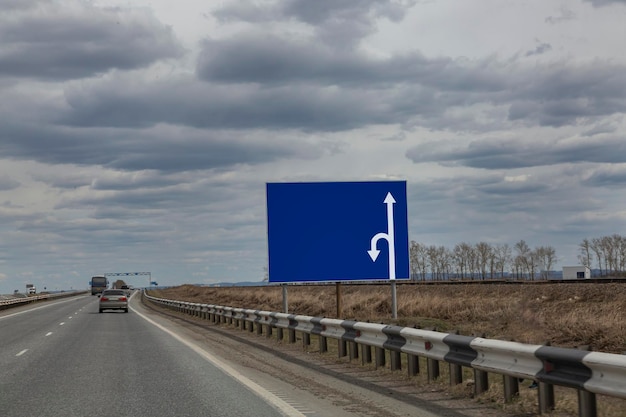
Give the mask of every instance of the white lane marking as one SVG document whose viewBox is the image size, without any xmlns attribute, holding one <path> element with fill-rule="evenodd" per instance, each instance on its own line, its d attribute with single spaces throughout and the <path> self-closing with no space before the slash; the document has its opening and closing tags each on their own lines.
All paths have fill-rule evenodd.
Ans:
<svg viewBox="0 0 626 417">
<path fill-rule="evenodd" d="M 46 337 L 51 335 L 54 333 L 52 332 L 49 332 L 45 335 Z"/>
<path fill-rule="evenodd" d="M 17 357 L 21 356 L 26 353 L 29 349 L 25 349 L 20 352 L 16 354 Z"/>
<path fill-rule="evenodd" d="M 87 296 L 76 296 L 78 297 L 73 297 L 69 299 L 63 300 L 49 304 L 46 304 L 42 306 L 10 314 L 4 316 L 0 316 L 0 320 L 19 315 L 35 311 L 41 309 L 50 307 L 55 305 L 58 304 L 75 301 L 83 298 Z"/>
<path fill-rule="evenodd" d="M 283 400 L 261 386 L 246 377 L 230 366 L 218 360 L 215 356 L 204 350 L 199 346 L 185 339 L 147 317 L 131 307 L 131 309 L 134 313 L 171 336 L 191 349 L 213 365 L 249 389 L 268 403 L 276 408 L 287 417 L 307 417 L 302 413 Z"/>
<path fill-rule="evenodd" d="M 62 326 L 66 323 L 64 322 L 62 322 L 58 325 Z"/>
</svg>

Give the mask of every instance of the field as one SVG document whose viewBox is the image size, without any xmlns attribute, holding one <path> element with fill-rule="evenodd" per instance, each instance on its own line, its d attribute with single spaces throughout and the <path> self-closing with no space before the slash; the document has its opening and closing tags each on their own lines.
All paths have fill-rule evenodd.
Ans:
<svg viewBox="0 0 626 417">
<path fill-rule="evenodd" d="M 626 352 L 626 284 L 616 283 L 576 283 L 508 284 L 444 284 L 430 285 L 397 283 L 398 320 L 391 319 L 391 290 L 389 285 L 341 285 L 342 314 L 337 317 L 336 285 L 287 286 L 289 313 L 321 317 L 340 318 L 434 329 L 445 332 L 457 330 L 463 335 L 482 335 L 494 339 L 512 340 L 524 343 L 541 344 L 548 342 L 554 346 L 567 347 L 589 346 L 593 350 L 620 354 Z M 282 288 L 278 286 L 236 287 L 205 287 L 185 285 L 151 292 L 158 297 L 227 306 L 281 312 L 283 303 Z"/>
</svg>

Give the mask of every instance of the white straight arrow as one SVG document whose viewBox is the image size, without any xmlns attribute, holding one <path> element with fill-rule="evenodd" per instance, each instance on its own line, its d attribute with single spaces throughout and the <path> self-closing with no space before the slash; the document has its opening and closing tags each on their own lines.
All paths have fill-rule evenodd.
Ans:
<svg viewBox="0 0 626 417">
<path fill-rule="evenodd" d="M 393 205 L 397 202 L 389 191 L 384 201 L 387 206 L 387 220 L 388 222 L 387 233 L 380 232 L 371 238 L 370 249 L 368 252 L 373 262 L 375 262 L 380 252 L 377 248 L 377 244 L 378 240 L 383 239 L 387 240 L 389 251 L 389 279 L 395 280 L 396 276 L 395 269 L 395 241 L 394 228 Z"/>
</svg>

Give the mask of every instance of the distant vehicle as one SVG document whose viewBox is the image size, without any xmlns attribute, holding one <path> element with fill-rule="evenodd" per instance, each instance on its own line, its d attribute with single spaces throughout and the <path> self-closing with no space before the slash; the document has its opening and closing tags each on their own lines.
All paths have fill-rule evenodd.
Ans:
<svg viewBox="0 0 626 417">
<path fill-rule="evenodd" d="M 36 287 L 31 287 L 27 289 L 27 294 L 32 295 L 32 294 L 36 294 Z"/>
<path fill-rule="evenodd" d="M 108 285 L 108 279 L 104 276 L 93 276 L 91 280 L 91 294 L 93 295 L 100 294 L 105 290 L 107 289 Z"/>
<path fill-rule="evenodd" d="M 131 287 L 127 285 L 123 285 L 119 288 L 123 290 L 124 290 L 128 297 L 131 293 Z"/>
<path fill-rule="evenodd" d="M 126 313 L 128 313 L 128 298 L 124 290 L 120 289 L 105 289 L 102 293 L 100 297 L 99 304 L 99 313 L 101 313 L 105 310 L 113 309 L 116 310 L 122 309 Z"/>
</svg>

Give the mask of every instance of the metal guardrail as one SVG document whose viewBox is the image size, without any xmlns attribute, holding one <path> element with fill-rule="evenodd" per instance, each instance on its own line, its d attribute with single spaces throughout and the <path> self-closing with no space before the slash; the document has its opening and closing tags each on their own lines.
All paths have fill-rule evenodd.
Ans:
<svg viewBox="0 0 626 417">
<path fill-rule="evenodd" d="M 67 291 L 69 292 L 64 292 L 49 294 L 32 295 L 16 298 L 0 299 L 0 309 L 4 309 L 35 302 L 45 300 L 55 299 L 78 295 L 88 292 L 84 291 Z"/>
<path fill-rule="evenodd" d="M 390 370 L 398 370 L 401 366 L 400 353 L 406 353 L 410 376 L 419 373 L 419 357 L 427 358 L 427 379 L 432 380 L 439 377 L 439 362 L 447 362 L 450 368 L 450 385 L 462 383 L 462 367 L 472 368 L 474 372 L 474 393 L 479 394 L 488 390 L 488 375 L 492 373 L 504 376 L 504 401 L 511 401 L 519 392 L 519 379 L 529 379 L 538 383 L 539 413 L 547 413 L 555 408 L 554 385 L 578 389 L 579 417 L 597 417 L 596 394 L 626 399 L 626 355 L 622 355 L 540 345 L 534 345 L 440 332 L 428 330 L 345 320 L 322 318 L 187 302 L 152 297 L 144 292 L 144 296 L 151 301 L 169 308 L 218 323 L 227 323 L 262 334 L 264 326 L 266 336 L 271 337 L 275 328 L 281 341 L 285 330 L 289 333 L 288 338 L 290 343 L 296 343 L 296 331 L 302 333 L 303 344 L 310 344 L 310 335 L 318 335 L 320 353 L 327 352 L 327 338 L 338 340 L 338 353 L 340 357 L 348 356 L 352 359 L 358 357 L 360 345 L 363 362 L 372 362 L 371 348 L 375 349 L 375 366 L 385 366 L 385 350 L 390 351 Z"/>
</svg>

